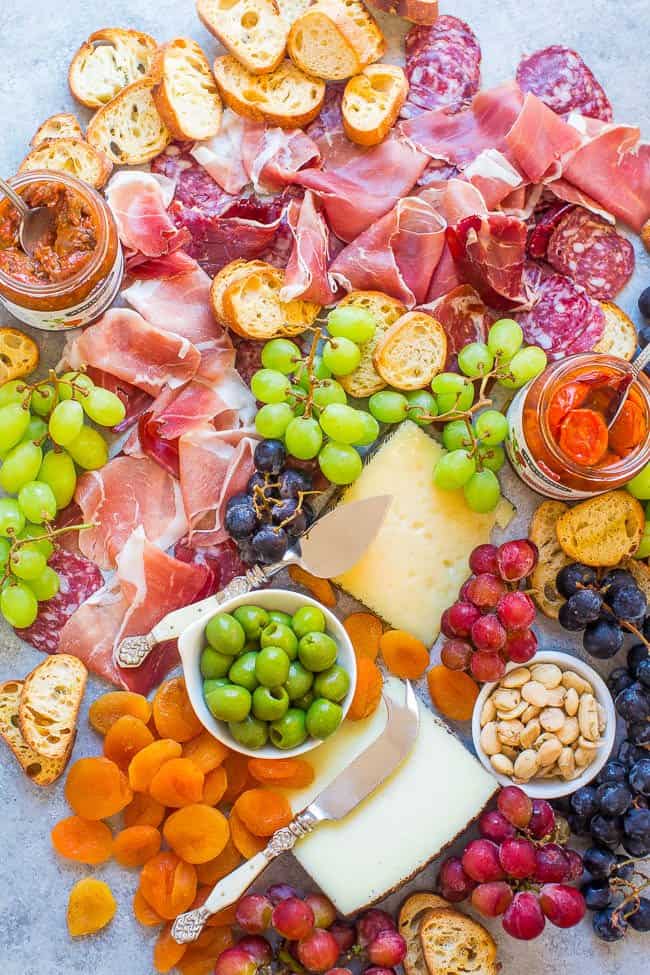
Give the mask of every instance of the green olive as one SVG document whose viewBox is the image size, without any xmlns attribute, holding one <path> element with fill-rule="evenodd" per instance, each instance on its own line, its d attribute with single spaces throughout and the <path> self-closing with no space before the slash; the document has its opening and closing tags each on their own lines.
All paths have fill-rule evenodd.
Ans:
<svg viewBox="0 0 650 975">
<path fill-rule="evenodd" d="M 282 687 L 269 688 L 260 686 L 253 693 L 252 709 L 255 717 L 264 721 L 275 721 L 283 717 L 289 707 L 289 697 L 286 690 Z"/>
<path fill-rule="evenodd" d="M 338 652 L 337 644 L 329 635 L 321 632 L 309 632 L 299 640 L 298 656 L 304 667 L 313 672 L 325 671 L 335 663 Z"/>
<path fill-rule="evenodd" d="M 270 610 L 268 613 L 269 622 L 276 622 L 287 626 L 291 626 L 292 618 L 290 614 L 277 610 Z"/>
<path fill-rule="evenodd" d="M 228 725 L 229 730 L 233 738 L 243 747 L 253 750 L 263 747 L 266 743 L 268 739 L 268 729 L 266 723 L 250 715 L 241 721 L 231 721 Z"/>
<path fill-rule="evenodd" d="M 282 718 L 271 723 L 269 733 L 272 744 L 278 748 L 284 750 L 296 748 L 303 744 L 307 737 L 307 732 L 305 724 L 305 714 L 302 710 L 290 707 Z"/>
<path fill-rule="evenodd" d="M 256 676 L 256 668 L 257 652 L 251 651 L 244 653 L 233 661 L 230 657 L 231 665 L 228 672 L 229 679 L 233 684 L 245 687 L 251 694 L 258 686 L 259 682 Z"/>
<path fill-rule="evenodd" d="M 326 670 L 319 673 L 314 682 L 314 691 L 316 696 L 336 702 L 343 700 L 348 692 L 350 685 L 350 679 L 346 670 L 338 664 L 336 664 Z"/>
<path fill-rule="evenodd" d="M 342 718 L 342 708 L 338 704 L 323 698 L 316 698 L 310 706 L 306 716 L 306 728 L 311 737 L 323 739 L 331 735 L 340 725 Z"/>
<path fill-rule="evenodd" d="M 241 652 L 246 641 L 246 635 L 244 629 L 234 616 L 226 613 L 218 613 L 210 619 L 206 627 L 205 635 L 207 640 L 213 648 L 223 654 L 230 656 L 236 656 Z"/>
<path fill-rule="evenodd" d="M 235 609 L 232 615 L 240 624 L 244 630 L 247 640 L 259 640 L 262 630 L 269 624 L 269 615 L 263 608 L 252 605 L 244 605 Z"/>
<path fill-rule="evenodd" d="M 277 687 L 283 685 L 288 678 L 290 661 L 285 651 L 278 647 L 268 645 L 257 654 L 255 673 L 259 683 L 267 687 Z"/>
<path fill-rule="evenodd" d="M 206 703 L 213 716 L 219 720 L 237 722 L 243 721 L 249 714 L 252 703 L 251 693 L 245 688 L 231 684 L 227 684 L 213 689 L 206 697 Z"/>
<path fill-rule="evenodd" d="M 326 628 L 326 623 L 324 615 L 318 607 L 312 606 L 302 606 L 294 614 L 292 620 L 293 631 L 300 638 L 312 631 L 324 632 Z"/>
<path fill-rule="evenodd" d="M 290 627 L 284 624 L 275 622 L 271 622 L 262 632 L 260 639 L 260 644 L 262 649 L 268 646 L 280 647 L 286 653 L 290 660 L 294 660 L 297 656 L 298 650 L 298 639 L 296 635 Z"/>
<path fill-rule="evenodd" d="M 209 679 L 221 678 L 226 676 L 232 663 L 232 657 L 220 653 L 211 647 L 206 647 L 201 654 L 200 663 L 200 668 L 201 674 L 204 678 Z"/>
<path fill-rule="evenodd" d="M 313 674 L 309 671 L 297 660 L 290 662 L 289 673 L 284 685 L 288 693 L 290 700 L 293 701 L 305 695 L 311 689 L 314 679 Z"/>
</svg>

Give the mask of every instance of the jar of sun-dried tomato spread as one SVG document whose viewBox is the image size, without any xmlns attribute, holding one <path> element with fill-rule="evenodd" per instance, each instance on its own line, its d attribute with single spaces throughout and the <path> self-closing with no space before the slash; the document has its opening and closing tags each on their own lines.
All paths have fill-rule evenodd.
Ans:
<svg viewBox="0 0 650 975">
<path fill-rule="evenodd" d="M 551 365 L 539 376 L 518 392 L 508 411 L 509 431 L 506 446 L 509 458 L 516 472 L 530 488 L 548 497 L 568 501 L 583 499 L 622 486 L 639 472 L 650 459 L 650 383 L 643 373 L 636 380 L 627 361 L 604 354 L 585 353 L 571 356 Z M 610 427 L 624 391 L 629 388 L 627 398 L 618 416 Z"/>
<path fill-rule="evenodd" d="M 123 275 L 123 258 L 114 218 L 106 201 L 88 184 L 72 176 L 44 170 L 21 173 L 9 182 L 30 207 L 46 206 L 52 210 L 53 218 L 51 228 L 31 255 L 26 254 L 19 242 L 20 215 L 9 199 L 0 197 L 0 303 L 19 320 L 37 328 L 55 330 L 85 325 L 99 317 L 116 298 Z"/>
</svg>

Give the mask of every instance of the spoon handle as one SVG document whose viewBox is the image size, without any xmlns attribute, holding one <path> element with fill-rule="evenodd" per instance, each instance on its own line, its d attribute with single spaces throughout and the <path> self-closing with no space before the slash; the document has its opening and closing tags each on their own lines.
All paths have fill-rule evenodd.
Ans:
<svg viewBox="0 0 650 975">
<path fill-rule="evenodd" d="M 23 218 L 25 218 L 29 212 L 29 208 L 25 202 L 21 197 L 4 179 L 0 178 L 0 188 L 3 192 L 12 202 Z"/>
<path fill-rule="evenodd" d="M 632 369 L 635 376 L 638 376 L 648 363 L 650 363 L 650 344 L 646 346 L 632 363 Z"/>
</svg>

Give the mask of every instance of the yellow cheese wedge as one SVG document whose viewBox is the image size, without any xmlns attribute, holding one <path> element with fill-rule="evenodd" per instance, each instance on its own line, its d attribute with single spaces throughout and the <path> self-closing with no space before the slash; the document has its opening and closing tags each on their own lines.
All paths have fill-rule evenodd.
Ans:
<svg viewBox="0 0 650 975">
<path fill-rule="evenodd" d="M 356 481 L 344 493 L 342 504 L 390 492 L 393 501 L 378 535 L 357 564 L 334 581 L 393 626 L 408 630 L 428 645 L 438 636 L 442 612 L 456 600 L 460 587 L 469 574 L 468 559 L 473 548 L 488 541 L 495 522 L 495 514 L 475 514 L 468 509 L 462 491 L 444 491 L 433 486 L 433 470 L 442 452 L 441 446 L 412 421 L 405 421 L 377 452 Z"/>
</svg>

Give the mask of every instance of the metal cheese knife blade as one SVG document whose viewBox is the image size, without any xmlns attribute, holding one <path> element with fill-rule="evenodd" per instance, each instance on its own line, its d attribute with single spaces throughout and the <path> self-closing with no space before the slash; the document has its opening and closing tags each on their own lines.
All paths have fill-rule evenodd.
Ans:
<svg viewBox="0 0 650 975">
<path fill-rule="evenodd" d="M 386 780 L 413 748 L 419 728 L 419 711 L 417 701 L 410 682 L 406 681 L 403 703 L 396 702 L 391 695 L 384 694 L 387 711 L 386 726 L 378 738 L 343 771 L 287 826 L 277 831 L 271 838 L 266 848 L 218 882 L 202 906 L 178 917 L 172 926 L 172 936 L 178 943 L 188 943 L 196 940 L 210 916 L 234 903 L 247 889 L 273 859 L 293 848 L 297 841 L 312 831 L 322 822 L 342 819 Z"/>
<path fill-rule="evenodd" d="M 243 575 L 235 578 L 220 592 L 201 601 L 168 614 L 147 634 L 125 637 L 117 647 L 117 663 L 124 668 L 138 668 L 157 644 L 176 637 L 191 623 L 214 612 L 225 601 L 261 587 L 276 573 L 292 564 L 298 565 L 317 577 L 332 578 L 348 570 L 357 563 L 378 532 L 392 501 L 392 495 L 382 495 L 341 505 L 316 520 L 279 562 L 267 566 L 255 565 Z"/>
</svg>

